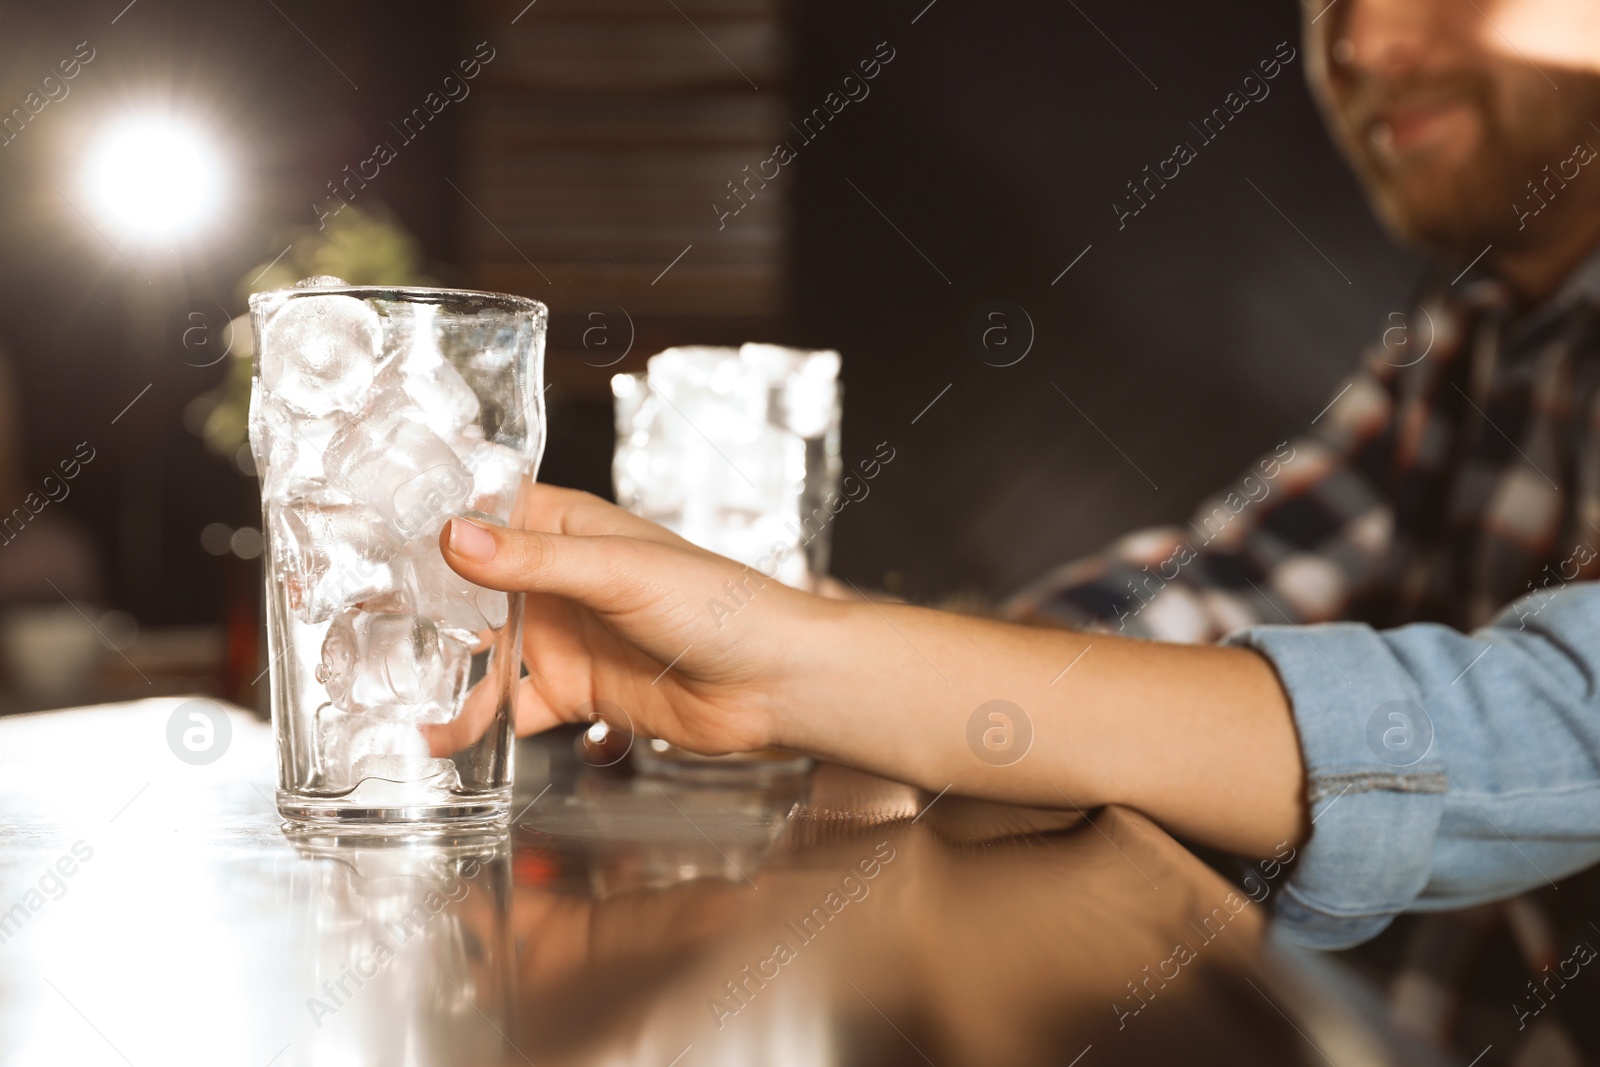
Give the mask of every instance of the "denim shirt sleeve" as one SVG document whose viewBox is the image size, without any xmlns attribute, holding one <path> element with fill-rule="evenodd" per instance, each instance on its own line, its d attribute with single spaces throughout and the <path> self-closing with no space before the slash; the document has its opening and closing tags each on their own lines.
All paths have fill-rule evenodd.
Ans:
<svg viewBox="0 0 1600 1067">
<path fill-rule="evenodd" d="M 1312 834 L 1277 902 L 1277 935 L 1293 943 L 1319 949 L 1345 948 L 1375 936 L 1402 910 L 1449 910 L 1499 899 L 1548 883 L 1600 860 L 1600 583 L 1575 583 L 1557 591 L 1537 592 L 1509 606 L 1493 623 L 1470 635 L 1436 624 L 1418 624 L 1381 632 L 1360 624 L 1255 627 L 1231 635 L 1226 642 L 1256 649 L 1272 662 L 1291 701 L 1307 773 Z"/>
</svg>

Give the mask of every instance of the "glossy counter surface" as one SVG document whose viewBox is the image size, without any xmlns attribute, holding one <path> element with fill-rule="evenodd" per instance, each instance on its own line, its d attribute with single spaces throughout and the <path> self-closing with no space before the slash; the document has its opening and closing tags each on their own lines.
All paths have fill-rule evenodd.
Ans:
<svg viewBox="0 0 1600 1067">
<path fill-rule="evenodd" d="M 1276 869 L 1241 893 L 1145 819 L 1113 809 L 1083 817 L 924 795 L 907 787 L 830 766 L 771 790 L 693 786 L 583 767 L 561 739 L 522 742 L 513 831 L 498 837 L 424 843 L 287 836 L 274 810 L 271 728 L 236 712 L 225 754 L 206 766 L 181 762 L 167 744 L 169 718 L 182 701 L 165 700 L 0 719 L 0 1064 L 100 1065 L 610 1064 L 617 1065 L 1029 1064 L 1422 1062 L 1413 1052 L 1398 1056 L 1305 970 L 1263 951 L 1266 907 Z"/>
</svg>

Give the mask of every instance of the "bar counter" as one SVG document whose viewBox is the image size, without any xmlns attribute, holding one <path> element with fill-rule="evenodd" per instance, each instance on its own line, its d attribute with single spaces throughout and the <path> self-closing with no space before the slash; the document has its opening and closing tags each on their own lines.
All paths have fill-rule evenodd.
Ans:
<svg viewBox="0 0 1600 1067">
<path fill-rule="evenodd" d="M 1235 885 L 1136 812 L 1051 812 L 938 796 L 832 765 L 768 788 L 697 785 L 594 769 L 576 759 L 569 735 L 522 740 L 510 833 L 412 840 L 287 831 L 273 808 L 273 731 L 253 715 L 233 709 L 221 758 L 191 766 L 169 747 L 169 725 L 183 700 L 167 699 L 0 718 L 0 1065 L 538 1065 L 909 1065 L 1368 1064 L 1435 1062 L 1373 1023 L 1376 1013 L 1324 963 L 1275 950 L 1267 935 L 1270 898 L 1286 875 L 1270 866 Z"/>
</svg>

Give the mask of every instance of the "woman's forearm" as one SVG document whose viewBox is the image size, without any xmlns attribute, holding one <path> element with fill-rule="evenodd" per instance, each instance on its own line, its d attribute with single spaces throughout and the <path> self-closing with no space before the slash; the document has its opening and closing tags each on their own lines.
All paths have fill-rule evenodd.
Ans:
<svg viewBox="0 0 1600 1067">
<path fill-rule="evenodd" d="M 643 732 L 701 752 L 720 753 L 780 744 L 925 786 L 1033 805 L 1085 809 L 1112 802 L 1138 808 L 1182 835 L 1229 850 L 1262 854 L 1305 836 L 1304 769 L 1288 699 L 1266 659 L 1243 649 L 1169 645 L 1013 625 L 901 605 L 832 601 L 791 590 L 585 494 L 537 486 L 527 500 L 524 531 L 453 520 L 440 545 L 459 574 L 488 587 L 529 593 L 522 647 L 531 672 L 518 693 L 517 727 L 525 733 L 579 718 L 602 700 L 620 708 Z"/>
<path fill-rule="evenodd" d="M 1304 771 L 1288 699 L 1269 664 L 1255 652 L 1230 648 L 1166 645 L 1094 634 L 1030 628 L 899 605 L 835 603 L 817 607 L 795 647 L 802 664 L 792 676 L 791 698 L 779 701 L 774 728 L 778 742 L 866 769 L 913 780 L 922 786 L 1045 806 L 1128 804 L 1192 839 L 1235 852 L 1268 852 L 1279 842 L 1305 837 Z"/>
</svg>

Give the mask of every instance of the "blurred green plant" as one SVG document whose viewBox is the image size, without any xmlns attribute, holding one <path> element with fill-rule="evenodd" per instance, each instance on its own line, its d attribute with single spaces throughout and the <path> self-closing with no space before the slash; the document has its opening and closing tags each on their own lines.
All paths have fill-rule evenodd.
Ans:
<svg viewBox="0 0 1600 1067">
<path fill-rule="evenodd" d="M 280 231 L 273 243 L 274 248 L 289 243 L 289 251 L 276 261 L 262 261 L 242 277 L 235 294 L 243 304 L 253 292 L 292 287 L 297 280 L 317 275 L 332 275 L 355 285 L 433 285 L 437 281 L 424 270 L 420 244 L 383 204 L 375 203 L 364 209 L 349 205 L 327 219 L 323 230 L 308 225 Z M 191 400 L 186 420 L 214 453 L 232 459 L 243 472 L 251 474 L 246 446 L 254 340 L 248 312 L 233 319 L 229 326 L 230 363 L 223 380 L 213 389 Z"/>
</svg>

